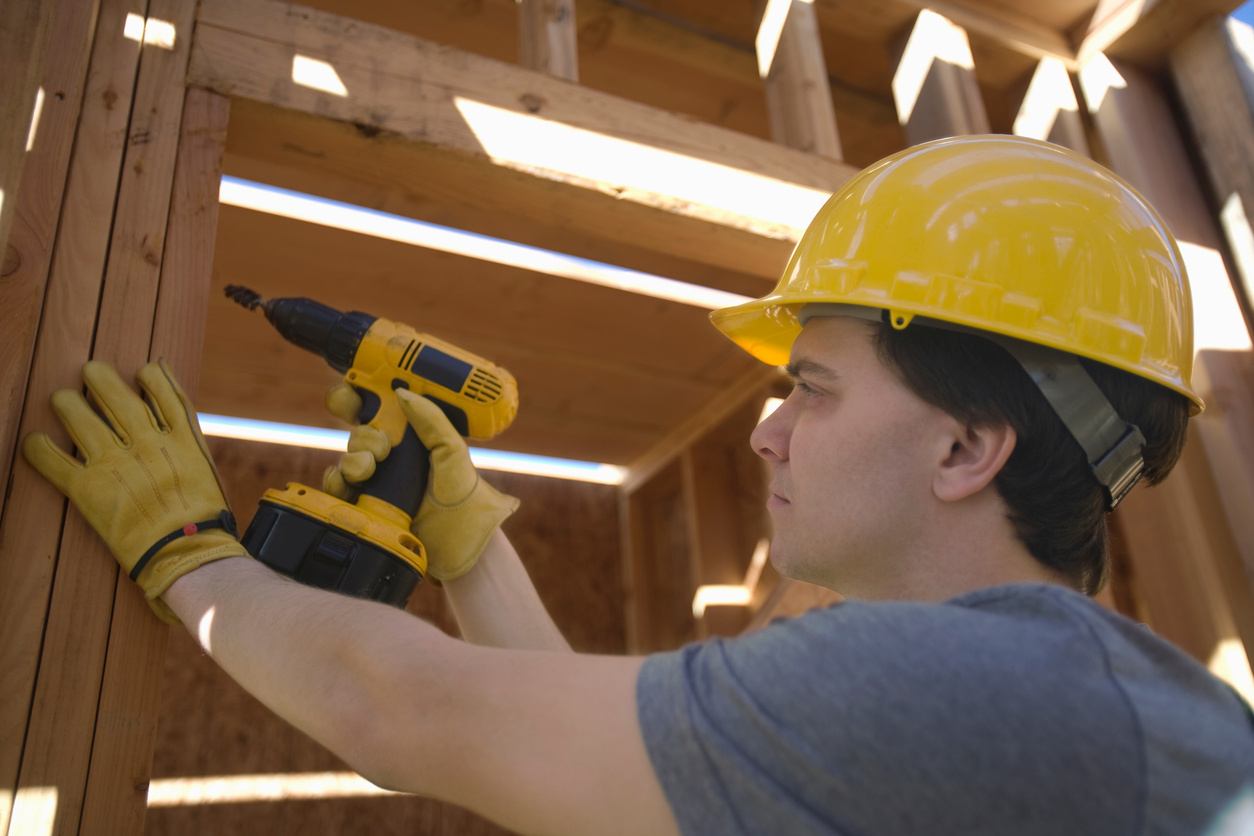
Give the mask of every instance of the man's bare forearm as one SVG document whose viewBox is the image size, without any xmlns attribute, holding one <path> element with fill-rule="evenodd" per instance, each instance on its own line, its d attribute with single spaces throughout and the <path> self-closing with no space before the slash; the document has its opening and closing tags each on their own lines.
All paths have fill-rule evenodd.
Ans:
<svg viewBox="0 0 1254 836">
<path fill-rule="evenodd" d="M 275 712 L 346 760 L 367 777 L 379 774 L 380 762 L 386 759 L 387 743 L 377 718 L 389 716 L 392 689 L 378 685 L 389 680 L 389 659 L 398 658 L 397 649 L 403 647 L 406 664 L 433 670 L 432 685 L 438 687 L 438 668 L 457 643 L 432 626 L 392 607 L 306 587 L 281 577 L 250 558 L 223 560 L 181 577 L 167 591 L 162 599 L 176 612 L 199 643 L 231 677 Z"/>
<path fill-rule="evenodd" d="M 560 651 L 569 651 L 570 647 L 542 603 L 531 580 L 512 545 L 499 529 L 492 536 L 481 558 L 471 571 L 459 578 L 445 582 L 444 586 L 463 636 L 468 641 L 482 645 L 503 648 Z"/>
</svg>

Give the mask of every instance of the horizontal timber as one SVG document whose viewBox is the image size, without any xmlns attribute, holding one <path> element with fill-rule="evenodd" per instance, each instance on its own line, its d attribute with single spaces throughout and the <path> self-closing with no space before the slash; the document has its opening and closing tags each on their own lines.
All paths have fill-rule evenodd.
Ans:
<svg viewBox="0 0 1254 836">
<path fill-rule="evenodd" d="M 462 162 L 469 186 L 500 195 L 504 211 L 532 212 L 552 202 L 568 205 L 570 216 L 584 216 L 606 237 L 668 236 L 677 220 L 693 221 L 679 231 L 693 249 L 685 257 L 768 276 L 779 272 L 779 247 L 761 246 L 773 241 L 787 250 L 823 199 L 855 173 L 853 167 L 597 92 L 518 67 L 439 46 L 408 35 L 273 0 L 208 0 L 201 8 L 188 82 L 225 94 L 354 125 L 365 138 L 383 140 L 419 171 Z M 293 54 L 331 67 L 346 95 L 318 90 L 293 82 Z"/>
</svg>

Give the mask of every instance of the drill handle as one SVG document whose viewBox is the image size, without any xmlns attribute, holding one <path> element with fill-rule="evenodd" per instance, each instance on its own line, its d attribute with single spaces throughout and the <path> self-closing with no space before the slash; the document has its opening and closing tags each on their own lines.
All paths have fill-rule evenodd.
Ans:
<svg viewBox="0 0 1254 836">
<path fill-rule="evenodd" d="M 374 474 L 359 485 L 360 493 L 385 501 L 407 514 L 411 519 L 415 517 L 425 494 L 430 474 L 430 455 L 401 410 L 392 392 L 383 400 L 368 389 L 356 389 L 364 402 L 358 417 L 361 423 L 368 423 L 387 433 L 392 448 L 387 457 L 377 462 Z"/>
</svg>

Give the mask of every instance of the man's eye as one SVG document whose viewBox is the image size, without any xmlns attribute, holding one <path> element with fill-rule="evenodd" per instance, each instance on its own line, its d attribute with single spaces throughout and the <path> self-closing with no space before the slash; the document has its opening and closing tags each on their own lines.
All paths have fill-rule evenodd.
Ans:
<svg viewBox="0 0 1254 836">
<path fill-rule="evenodd" d="M 817 394 L 816 390 L 806 383 L 802 381 L 794 381 L 794 388 L 807 396 Z"/>
</svg>

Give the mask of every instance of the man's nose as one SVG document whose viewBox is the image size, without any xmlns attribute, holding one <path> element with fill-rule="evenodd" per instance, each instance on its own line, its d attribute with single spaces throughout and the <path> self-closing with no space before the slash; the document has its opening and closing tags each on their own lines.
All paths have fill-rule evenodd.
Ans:
<svg viewBox="0 0 1254 836">
<path fill-rule="evenodd" d="M 771 462 L 788 460 L 788 443 L 791 427 L 789 398 L 756 426 L 750 437 L 751 447 L 758 455 Z"/>
</svg>

